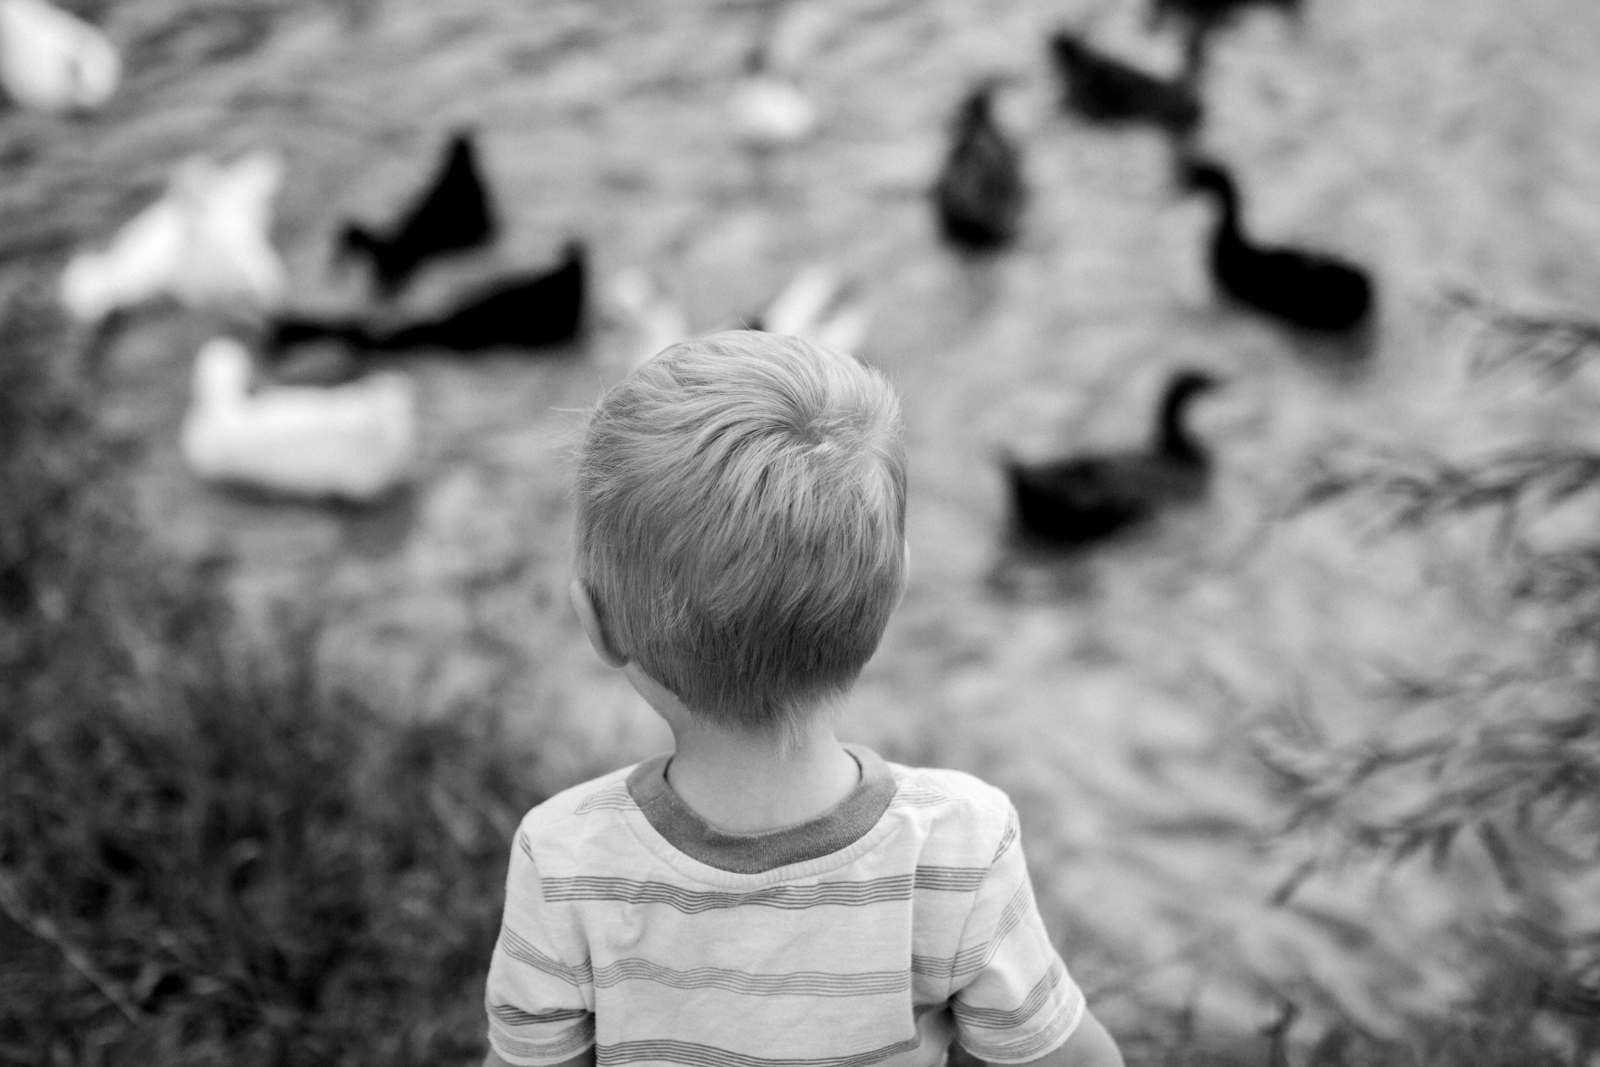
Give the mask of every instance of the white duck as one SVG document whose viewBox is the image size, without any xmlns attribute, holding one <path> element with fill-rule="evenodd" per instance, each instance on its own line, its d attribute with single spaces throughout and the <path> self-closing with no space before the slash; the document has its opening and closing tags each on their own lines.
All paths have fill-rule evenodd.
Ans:
<svg viewBox="0 0 1600 1067">
<path fill-rule="evenodd" d="M 801 143 L 814 132 L 817 124 L 816 107 L 794 81 L 774 70 L 768 60 L 766 47 L 758 44 L 748 55 L 745 72 L 735 86 L 729 102 L 729 112 L 734 139 L 754 151 L 772 151 Z"/>
<path fill-rule="evenodd" d="M 0 0 L 0 84 L 17 104 L 28 109 L 51 112 L 96 108 L 105 103 L 117 86 L 122 66 L 115 48 L 99 29 L 43 0 Z"/>
<path fill-rule="evenodd" d="M 259 150 L 226 165 L 193 157 L 177 167 L 163 196 L 123 226 L 106 251 L 78 253 L 67 265 L 60 284 L 61 301 L 75 318 L 93 323 L 116 309 L 168 296 L 190 306 L 239 305 L 271 310 L 281 302 L 287 284 L 284 266 L 269 237 L 273 201 L 283 181 L 284 165 L 279 155 Z"/>
<path fill-rule="evenodd" d="M 650 274 L 641 268 L 627 268 L 613 278 L 611 293 L 613 303 L 629 322 L 635 338 L 629 363 L 630 369 L 640 365 L 665 348 L 690 336 L 689 324 L 683 310 L 663 294 Z"/>
<path fill-rule="evenodd" d="M 383 495 L 407 478 L 416 452 L 416 411 L 412 381 L 399 373 L 381 372 L 345 385 L 330 387 L 281 386 L 250 393 L 251 359 L 243 344 L 231 338 L 214 338 L 201 347 L 194 366 L 192 402 L 181 429 L 181 451 L 190 468 L 204 480 L 257 488 L 289 495 L 367 502 Z"/>
<path fill-rule="evenodd" d="M 852 295 L 850 285 L 837 273 L 826 266 L 812 265 L 800 270 L 760 316 L 759 328 L 767 332 L 793 335 L 853 355 L 863 343 L 870 323 L 871 313 L 864 303 Z"/>
</svg>

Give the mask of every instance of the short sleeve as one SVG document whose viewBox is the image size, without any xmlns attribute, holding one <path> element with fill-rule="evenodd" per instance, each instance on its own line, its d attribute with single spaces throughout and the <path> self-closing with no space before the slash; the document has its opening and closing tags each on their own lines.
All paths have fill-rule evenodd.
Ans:
<svg viewBox="0 0 1600 1067">
<path fill-rule="evenodd" d="M 995 856 L 980 886 L 961 938 L 950 1002 L 962 1047 L 981 1059 L 998 1064 L 1026 1063 L 1059 1048 L 1075 1030 L 1083 1014 L 1085 999 L 1050 941 L 1037 908 L 1020 843 L 1016 813 L 1013 807 Z"/>
<path fill-rule="evenodd" d="M 530 838 L 525 828 L 519 828 L 509 864 L 504 917 L 490 966 L 485 995 L 491 1047 L 504 1061 L 524 1067 L 544 1067 L 570 1059 L 594 1043 L 592 970 L 586 948 L 565 913 L 545 903 Z"/>
</svg>

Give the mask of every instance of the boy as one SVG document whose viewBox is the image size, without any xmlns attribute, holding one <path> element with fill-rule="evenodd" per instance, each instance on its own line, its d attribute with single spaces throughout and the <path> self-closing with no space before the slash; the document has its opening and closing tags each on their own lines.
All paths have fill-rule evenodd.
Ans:
<svg viewBox="0 0 1600 1067">
<path fill-rule="evenodd" d="M 573 606 L 593 646 L 671 726 L 676 751 L 570 789 L 534 808 L 521 823 L 511 855 L 504 918 L 487 985 L 492 1064 L 682 1064 L 706 1067 L 941 1065 L 953 1040 L 986 1062 L 1121 1067 L 1123 1061 L 1050 944 L 1034 903 L 1011 804 L 1003 793 L 961 772 L 902 768 L 834 737 L 835 710 L 874 650 L 904 587 L 906 471 L 897 400 L 884 378 L 851 358 L 793 338 L 739 330 L 670 346 L 601 397 L 580 452 Z"/>
</svg>

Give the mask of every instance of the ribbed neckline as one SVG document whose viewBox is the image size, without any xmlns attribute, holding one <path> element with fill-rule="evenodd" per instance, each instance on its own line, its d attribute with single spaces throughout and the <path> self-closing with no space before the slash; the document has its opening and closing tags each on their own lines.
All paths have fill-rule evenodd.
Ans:
<svg viewBox="0 0 1600 1067">
<path fill-rule="evenodd" d="M 757 874 L 783 866 L 813 860 L 844 849 L 868 833 L 878 822 L 895 796 L 896 783 L 885 762 L 873 751 L 857 744 L 843 747 L 857 762 L 862 776 L 853 790 L 833 808 L 814 819 L 788 827 L 751 834 L 736 834 L 719 830 L 693 811 L 672 788 L 665 773 L 672 755 L 657 756 L 640 763 L 627 778 L 628 792 L 651 825 L 669 844 L 698 862 L 729 873 Z"/>
</svg>

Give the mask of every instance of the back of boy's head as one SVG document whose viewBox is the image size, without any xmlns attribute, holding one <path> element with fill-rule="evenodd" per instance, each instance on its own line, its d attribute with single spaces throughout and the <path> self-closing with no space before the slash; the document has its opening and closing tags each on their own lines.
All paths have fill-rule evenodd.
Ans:
<svg viewBox="0 0 1600 1067">
<path fill-rule="evenodd" d="M 577 486 L 576 565 L 611 644 L 679 698 L 692 713 L 716 724 L 761 732 L 782 731 L 800 723 L 811 710 L 844 695 L 876 648 L 903 585 L 906 467 L 897 397 L 882 375 L 847 356 L 793 337 L 732 330 L 668 347 L 604 394 L 594 412 L 581 449 Z"/>
</svg>

